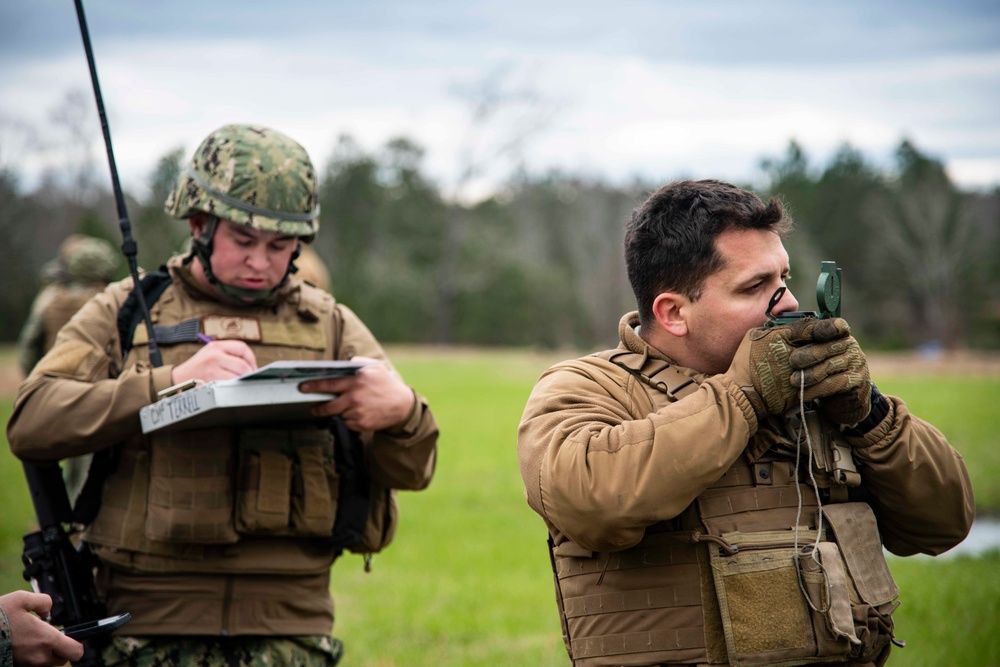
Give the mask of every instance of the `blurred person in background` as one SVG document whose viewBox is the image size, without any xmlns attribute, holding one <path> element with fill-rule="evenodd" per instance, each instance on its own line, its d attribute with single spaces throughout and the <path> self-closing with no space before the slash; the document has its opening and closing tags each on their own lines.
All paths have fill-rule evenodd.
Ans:
<svg viewBox="0 0 1000 667">
<path fill-rule="evenodd" d="M 113 278 L 118 267 L 118 257 L 115 248 L 105 240 L 81 234 L 75 234 L 66 238 L 60 245 L 57 257 L 44 265 L 42 272 L 43 287 L 34 300 L 27 319 L 22 327 L 18 341 L 18 360 L 23 373 L 26 378 L 35 365 L 54 344 L 57 333 L 62 327 L 90 298 L 102 291 Z"/>
<path fill-rule="evenodd" d="M 81 234 L 73 234 L 61 242 L 56 259 L 47 262 L 42 271 L 44 286 L 34 300 L 28 318 L 22 327 L 17 344 L 19 364 L 25 377 L 54 345 L 58 332 L 89 299 L 103 291 L 118 270 L 118 254 L 110 243 L 102 239 Z M 89 453 L 78 457 L 72 457 L 63 462 L 62 469 L 69 499 L 75 499 L 83 485 L 92 458 Z"/>
</svg>

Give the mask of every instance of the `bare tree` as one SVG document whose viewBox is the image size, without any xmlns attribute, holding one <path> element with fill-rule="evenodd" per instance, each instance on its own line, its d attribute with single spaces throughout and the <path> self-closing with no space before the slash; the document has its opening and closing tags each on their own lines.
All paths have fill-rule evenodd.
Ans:
<svg viewBox="0 0 1000 667">
<path fill-rule="evenodd" d="M 902 286 L 910 306 L 912 331 L 919 332 L 919 343 L 955 346 L 962 337 L 962 284 L 969 257 L 976 254 L 974 228 L 963 206 L 963 200 L 946 175 L 941 164 L 920 154 L 912 144 L 904 140 L 896 153 L 900 168 L 899 178 L 891 185 L 888 195 L 874 210 L 881 230 L 879 253 L 884 257 L 885 281 Z"/>
<path fill-rule="evenodd" d="M 460 254 L 466 240 L 467 206 L 472 198 L 472 186 L 489 174 L 505 168 L 511 170 L 520 163 L 526 141 L 547 126 L 554 111 L 550 104 L 544 101 L 530 82 L 515 81 L 510 65 L 504 65 L 487 74 L 483 79 L 470 84 L 455 84 L 452 91 L 468 105 L 469 119 L 459 143 L 457 158 L 457 174 L 450 190 L 450 200 L 440 252 L 440 259 L 436 276 L 437 292 L 435 311 L 435 340 L 440 343 L 450 343 L 454 338 L 457 301 L 461 290 Z"/>
<path fill-rule="evenodd" d="M 55 131 L 52 139 L 45 147 L 48 152 L 54 153 L 60 166 L 59 171 L 65 174 L 66 193 L 70 202 L 80 206 L 92 204 L 100 189 L 96 170 L 93 152 L 93 146 L 99 135 L 99 126 L 91 97 L 83 89 L 70 89 L 64 96 L 59 104 L 50 111 L 49 119 Z"/>
</svg>

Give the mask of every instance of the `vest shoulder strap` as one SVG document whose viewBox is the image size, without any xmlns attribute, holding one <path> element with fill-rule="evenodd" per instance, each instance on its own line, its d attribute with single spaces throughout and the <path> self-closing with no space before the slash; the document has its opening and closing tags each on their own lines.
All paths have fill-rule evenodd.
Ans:
<svg viewBox="0 0 1000 667">
<path fill-rule="evenodd" d="M 692 378 L 684 374 L 675 366 L 664 360 L 622 349 L 615 349 L 593 355 L 615 364 L 628 371 L 652 387 L 677 400 L 690 394 L 698 389 L 698 383 Z"/>
<path fill-rule="evenodd" d="M 117 323 L 122 356 L 126 357 L 132 346 L 132 342 L 135 331 L 143 319 L 143 315 L 138 296 L 137 290 L 133 288 L 124 302 L 118 314 Z M 151 307 L 171 284 L 172 279 L 165 266 L 161 266 L 158 271 L 148 273 L 139 280 L 139 288 L 147 307 Z"/>
</svg>

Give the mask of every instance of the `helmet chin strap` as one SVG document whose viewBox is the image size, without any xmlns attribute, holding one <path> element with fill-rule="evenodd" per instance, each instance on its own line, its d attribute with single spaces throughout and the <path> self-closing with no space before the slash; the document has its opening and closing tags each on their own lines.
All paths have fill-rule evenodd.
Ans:
<svg viewBox="0 0 1000 667">
<path fill-rule="evenodd" d="M 258 290 L 242 288 L 223 283 L 214 274 L 211 264 L 211 258 L 214 248 L 214 237 L 220 219 L 216 216 L 211 214 L 205 214 L 206 223 L 200 235 L 193 237 L 191 251 L 184 260 L 184 264 L 189 264 L 196 256 L 201 264 L 208 282 L 225 297 L 237 303 L 261 305 L 271 301 L 282 287 L 286 285 L 291 274 L 298 270 L 293 263 L 300 253 L 300 241 L 297 240 L 296 248 L 291 257 L 284 276 L 279 284 L 273 288 Z"/>
</svg>

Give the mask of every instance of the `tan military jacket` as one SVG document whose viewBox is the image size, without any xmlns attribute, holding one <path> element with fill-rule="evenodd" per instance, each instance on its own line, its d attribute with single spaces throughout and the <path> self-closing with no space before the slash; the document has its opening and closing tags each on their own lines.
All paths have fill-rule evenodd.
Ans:
<svg viewBox="0 0 1000 667">
<path fill-rule="evenodd" d="M 171 363 L 153 369 L 138 347 L 123 364 L 116 319 L 132 284 L 127 280 L 114 284 L 87 304 L 59 336 L 54 347 L 22 386 L 7 430 L 13 453 L 26 460 L 53 460 L 97 450 L 122 441 L 126 443 L 119 466 L 105 488 L 105 503 L 91 531 L 102 561 L 98 579 L 99 588 L 108 595 L 110 612 L 129 611 L 134 615 L 125 634 L 328 634 L 332 628 L 333 606 L 329 593 L 329 568 L 334 556 L 315 546 L 314 540 L 293 536 L 251 537 L 222 544 L 194 545 L 189 549 L 151 542 L 140 523 L 134 530 L 127 522 L 136 516 L 131 507 L 146 500 L 117 491 L 131 488 L 145 497 L 143 461 L 157 458 L 157 437 L 141 436 L 138 409 L 154 401 L 158 391 L 170 386 Z M 319 345 L 337 359 L 366 356 L 388 361 L 380 345 L 353 312 L 324 295 L 315 311 L 306 292 L 314 299 L 320 292 L 293 279 L 281 292 L 275 304 L 262 307 L 223 305 L 195 287 L 176 256 L 168 264 L 174 282 L 152 308 L 155 322 L 161 310 L 186 314 L 244 316 L 294 342 L 296 329 L 321 312 L 336 317 L 336 325 L 324 321 L 322 330 L 339 332 L 338 339 Z M 418 396 L 413 410 L 404 422 L 385 431 L 365 435 L 367 467 L 373 482 L 387 489 L 423 489 L 430 481 L 435 464 L 437 426 L 424 398 Z M 110 511 L 117 510 L 127 524 L 116 527 L 108 519 Z M 164 359 L 177 356 L 174 349 Z"/>
<path fill-rule="evenodd" d="M 677 397 L 655 377 L 644 378 L 604 358 L 606 353 L 558 363 L 543 374 L 527 402 L 519 430 L 518 455 L 528 503 L 547 523 L 557 560 L 567 553 L 624 553 L 640 544 L 649 544 L 647 529 L 661 530 L 679 517 L 693 514 L 696 500 L 738 465 L 758 430 L 758 422 L 742 391 L 723 375 L 707 376 L 669 364 L 693 382 Z M 974 516 L 973 497 L 964 461 L 935 428 L 910 414 L 902 400 L 887 396 L 891 408 L 883 422 L 865 436 L 850 441 L 884 546 L 897 555 L 940 554 L 965 538 Z M 650 360 L 671 361 L 637 336 L 638 314 L 630 313 L 620 321 L 620 348 Z"/>
</svg>

